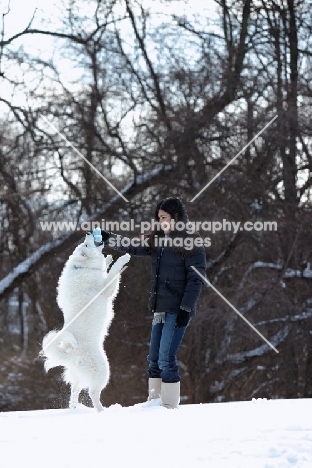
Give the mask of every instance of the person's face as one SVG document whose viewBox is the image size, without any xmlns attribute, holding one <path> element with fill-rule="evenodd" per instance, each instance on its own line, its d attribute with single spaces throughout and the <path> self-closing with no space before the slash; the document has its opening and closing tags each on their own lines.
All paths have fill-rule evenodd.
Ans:
<svg viewBox="0 0 312 468">
<path fill-rule="evenodd" d="M 163 210 L 160 209 L 158 212 L 158 217 L 160 225 L 161 223 L 161 227 L 166 235 L 170 233 L 170 224 L 171 218 L 170 214 L 169 214 Z"/>
</svg>

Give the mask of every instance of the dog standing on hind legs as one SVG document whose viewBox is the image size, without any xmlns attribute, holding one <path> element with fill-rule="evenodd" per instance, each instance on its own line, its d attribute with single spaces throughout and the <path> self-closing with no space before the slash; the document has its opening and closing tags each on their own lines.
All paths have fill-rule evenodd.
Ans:
<svg viewBox="0 0 312 468">
<path fill-rule="evenodd" d="M 54 367 L 61 366 L 65 368 L 63 375 L 64 380 L 71 385 L 71 393 L 69 407 L 74 409 L 78 404 L 79 395 L 82 389 L 87 389 L 97 411 L 104 410 L 100 401 L 100 393 L 106 386 L 110 377 L 109 363 L 103 347 L 103 343 L 114 315 L 113 306 L 113 301 L 117 295 L 120 281 L 120 272 L 131 257 L 128 253 L 117 259 L 108 272 L 108 267 L 112 261 L 112 256 L 105 257 L 102 253 L 103 245 L 95 246 L 93 234 L 87 234 L 84 242 L 77 247 L 67 261 L 58 282 L 57 302 L 64 315 L 64 326 L 60 331 L 53 330 L 44 337 L 40 354 L 45 360 L 44 366 L 46 371 Z"/>
</svg>

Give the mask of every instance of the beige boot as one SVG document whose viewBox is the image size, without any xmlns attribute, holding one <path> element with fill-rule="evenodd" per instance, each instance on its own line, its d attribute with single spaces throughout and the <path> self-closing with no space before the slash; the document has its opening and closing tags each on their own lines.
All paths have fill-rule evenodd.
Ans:
<svg viewBox="0 0 312 468">
<path fill-rule="evenodd" d="M 170 383 L 168 383 L 162 382 L 161 390 L 161 394 L 162 406 L 163 406 L 169 409 L 174 409 L 178 407 L 180 400 L 180 382 Z"/>
<path fill-rule="evenodd" d="M 148 401 L 149 401 L 160 398 L 161 392 L 161 388 L 162 382 L 161 378 L 149 378 L 148 383 L 148 393 L 149 391 Z"/>
</svg>

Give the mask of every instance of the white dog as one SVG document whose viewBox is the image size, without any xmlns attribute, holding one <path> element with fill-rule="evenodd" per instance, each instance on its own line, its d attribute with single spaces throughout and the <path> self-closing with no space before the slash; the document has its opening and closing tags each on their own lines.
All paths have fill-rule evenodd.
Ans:
<svg viewBox="0 0 312 468">
<path fill-rule="evenodd" d="M 130 258 L 129 254 L 124 255 L 115 262 L 107 274 L 107 269 L 112 260 L 110 255 L 106 257 L 102 254 L 103 245 L 96 247 L 92 234 L 87 234 L 84 242 L 77 247 L 67 261 L 59 279 L 57 301 L 64 315 L 64 325 L 61 331 L 52 331 L 44 337 L 40 355 L 45 358 L 45 370 L 59 366 L 66 367 L 63 376 L 65 381 L 71 385 L 70 408 L 78 406 L 78 397 L 82 389 L 88 389 L 94 407 L 99 411 L 103 410 L 100 400 L 101 391 L 108 383 L 110 374 L 108 360 L 103 347 L 103 342 L 114 315 L 113 308 L 113 301 L 118 292 L 120 279 L 120 271 Z"/>
</svg>

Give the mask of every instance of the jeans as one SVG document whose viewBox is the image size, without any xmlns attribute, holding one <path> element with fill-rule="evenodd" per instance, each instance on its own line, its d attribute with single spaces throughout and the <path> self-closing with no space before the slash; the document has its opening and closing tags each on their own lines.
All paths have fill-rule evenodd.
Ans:
<svg viewBox="0 0 312 468">
<path fill-rule="evenodd" d="M 166 313 L 165 319 L 165 323 L 158 323 L 152 326 L 149 353 L 148 357 L 149 365 L 148 374 L 150 378 L 161 378 L 163 382 L 171 383 L 180 381 L 179 371 L 176 356 L 178 351 L 187 327 L 179 328 L 175 328 L 176 320 L 176 313 Z"/>
</svg>

